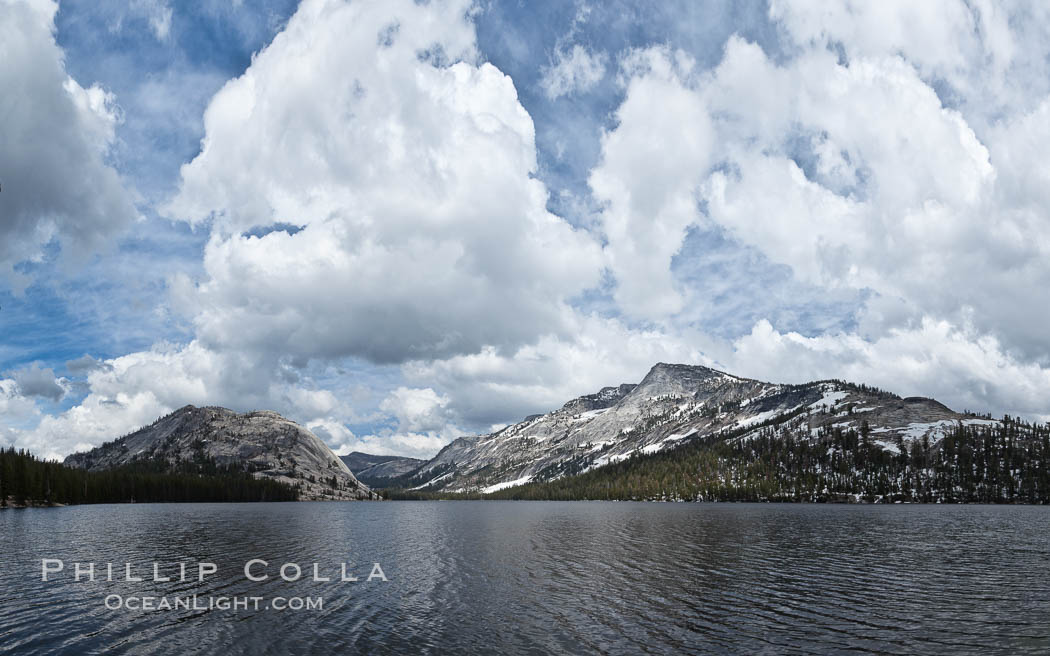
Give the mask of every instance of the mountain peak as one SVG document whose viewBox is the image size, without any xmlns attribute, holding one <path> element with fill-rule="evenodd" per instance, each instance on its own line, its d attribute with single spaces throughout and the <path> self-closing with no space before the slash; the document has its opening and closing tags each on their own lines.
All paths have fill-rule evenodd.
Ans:
<svg viewBox="0 0 1050 656">
<path fill-rule="evenodd" d="M 681 375 L 692 376 L 697 374 L 704 373 L 711 375 L 726 375 L 725 373 L 703 365 L 695 364 L 689 364 L 658 362 L 651 368 L 647 377 L 654 374 Z"/>
<path fill-rule="evenodd" d="M 635 389 L 632 394 L 636 396 L 650 397 L 670 394 L 679 395 L 692 395 L 702 387 L 709 387 L 711 383 L 722 379 L 729 380 L 737 380 L 735 377 L 702 365 L 696 365 L 665 363 L 661 362 L 654 365 Z"/>
</svg>

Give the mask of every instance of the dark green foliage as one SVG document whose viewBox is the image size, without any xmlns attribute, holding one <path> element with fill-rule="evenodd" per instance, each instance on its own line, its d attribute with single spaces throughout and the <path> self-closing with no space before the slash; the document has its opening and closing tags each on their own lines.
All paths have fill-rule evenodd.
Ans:
<svg viewBox="0 0 1050 656">
<path fill-rule="evenodd" d="M 241 468 L 217 465 L 214 460 L 201 455 L 192 462 L 169 463 L 164 461 L 148 460 L 102 472 L 91 472 L 40 459 L 24 451 L 0 450 L 0 504 L 6 503 L 9 497 L 15 505 L 40 504 L 118 503 L 127 502 L 204 502 L 293 501 L 298 499 L 298 489 L 275 481 L 255 478 Z"/>
<path fill-rule="evenodd" d="M 579 475 L 525 485 L 485 495 L 485 499 L 599 499 L 743 501 L 806 501 L 815 502 L 864 500 L 923 502 L 1050 503 L 1050 426 L 1034 426 L 1006 416 L 1002 425 L 955 426 L 939 445 L 931 446 L 927 440 L 908 443 L 895 439 L 896 453 L 877 444 L 873 432 L 863 423 L 860 431 L 822 428 L 815 436 L 809 434 L 808 425 L 801 419 L 782 418 L 745 438 L 741 431 L 691 443 L 668 452 L 638 456 Z M 391 498 L 453 498 L 449 494 L 391 493 Z"/>
</svg>

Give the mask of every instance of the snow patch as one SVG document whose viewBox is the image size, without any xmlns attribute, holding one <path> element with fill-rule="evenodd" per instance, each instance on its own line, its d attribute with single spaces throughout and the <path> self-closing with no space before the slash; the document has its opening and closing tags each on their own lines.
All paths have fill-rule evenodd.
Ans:
<svg viewBox="0 0 1050 656">
<path fill-rule="evenodd" d="M 907 440 L 917 440 L 927 435 L 933 438 L 943 438 L 945 434 L 944 429 L 955 424 L 953 420 L 940 420 L 940 421 L 925 423 L 909 423 L 906 429 L 902 432 L 902 437 Z"/>
<path fill-rule="evenodd" d="M 768 411 L 762 412 L 758 414 L 736 422 L 736 426 L 740 428 L 746 428 L 761 423 L 774 417 L 782 413 L 781 409 L 774 409 Z"/>
<path fill-rule="evenodd" d="M 416 487 L 410 488 L 412 490 L 419 490 L 441 481 L 453 475 L 454 471 L 451 471 L 447 473 L 439 476 L 421 485 Z"/>
<path fill-rule="evenodd" d="M 571 419 L 572 422 L 581 422 L 588 421 L 609 411 L 612 408 L 602 408 L 584 412 L 573 416 Z"/>
<path fill-rule="evenodd" d="M 818 408 L 822 406 L 826 406 L 831 409 L 848 396 L 848 392 L 834 388 L 833 386 L 825 386 L 823 389 L 824 395 L 820 400 L 810 404 L 809 408 Z"/>
<path fill-rule="evenodd" d="M 683 440 L 699 431 L 694 428 L 683 434 L 671 434 L 659 441 L 642 447 L 640 451 L 645 454 L 652 454 L 658 452 L 674 445 L 674 443 Z"/>
<path fill-rule="evenodd" d="M 627 459 L 636 453 L 636 449 L 626 453 L 618 454 L 611 454 L 602 456 L 597 459 L 588 467 L 584 471 L 589 471 L 596 468 L 622 461 Z"/>
<path fill-rule="evenodd" d="M 966 426 L 981 425 L 989 426 L 994 425 L 998 425 L 1001 423 L 997 420 L 979 419 L 966 419 L 961 422 Z"/>
<path fill-rule="evenodd" d="M 901 451 L 898 446 L 894 443 L 888 441 L 882 440 L 876 440 L 875 444 L 883 449 L 883 450 L 891 452 L 896 455 L 899 455 Z"/>
<path fill-rule="evenodd" d="M 498 483 L 481 489 L 481 492 L 486 494 L 496 492 L 508 488 L 526 484 L 532 480 L 532 476 L 530 475 L 515 480 Z"/>
</svg>

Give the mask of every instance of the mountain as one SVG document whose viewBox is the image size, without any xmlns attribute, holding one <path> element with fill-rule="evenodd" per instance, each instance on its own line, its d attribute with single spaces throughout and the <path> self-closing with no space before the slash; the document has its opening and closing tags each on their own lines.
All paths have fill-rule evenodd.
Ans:
<svg viewBox="0 0 1050 656">
<path fill-rule="evenodd" d="M 632 457 L 578 474 L 499 490 L 484 496 L 497 499 L 590 499 L 704 501 L 774 501 L 911 503 L 1050 503 L 1050 425 L 1035 425 L 1006 415 L 1002 420 L 967 424 L 960 421 L 945 429 L 939 442 L 931 443 L 929 437 L 907 441 L 899 434 L 893 446 L 874 441 L 870 428 L 862 421 L 860 429 L 826 424 L 813 433 L 801 413 L 765 422 L 757 431 L 747 427 L 694 439 L 672 449 Z M 393 498 L 448 496 L 442 493 L 388 492 Z"/>
<path fill-rule="evenodd" d="M 427 461 L 419 459 L 399 456 L 366 454 L 361 452 L 354 452 L 340 457 L 357 479 L 369 486 L 375 488 L 386 487 L 402 477 L 415 471 Z"/>
<path fill-rule="evenodd" d="M 135 432 L 86 452 L 73 454 L 66 458 L 65 464 L 93 471 L 102 471 L 137 463 L 158 463 L 171 470 L 193 465 L 204 471 L 218 467 L 238 467 L 258 478 L 277 481 L 298 487 L 300 500 L 346 500 L 379 498 L 360 482 L 337 456 L 313 433 L 272 411 L 258 411 L 241 414 L 221 407 L 196 407 L 188 405 Z"/>
<path fill-rule="evenodd" d="M 573 399 L 556 411 L 534 416 L 490 434 L 458 438 L 401 484 L 406 488 L 427 491 L 491 493 L 532 482 L 548 482 L 580 474 L 634 458 L 669 452 L 695 444 L 746 444 L 760 436 L 814 444 L 835 435 L 864 435 L 863 444 L 891 456 L 919 444 L 933 450 L 957 428 L 1002 428 L 1002 422 L 952 410 L 931 398 L 905 398 L 869 387 L 837 381 L 820 381 L 798 385 L 775 384 L 744 378 L 701 366 L 662 363 L 655 365 L 639 384 L 605 388 L 597 393 Z"/>
</svg>

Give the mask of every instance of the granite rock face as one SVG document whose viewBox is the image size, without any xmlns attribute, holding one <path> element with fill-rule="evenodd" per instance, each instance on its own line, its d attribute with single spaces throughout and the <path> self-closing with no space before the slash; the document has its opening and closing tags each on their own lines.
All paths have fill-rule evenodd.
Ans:
<svg viewBox="0 0 1050 656">
<path fill-rule="evenodd" d="M 379 498 L 367 486 L 361 483 L 321 439 L 308 430 L 272 411 L 255 411 L 241 414 L 224 408 L 186 406 L 135 432 L 86 452 L 73 454 L 66 458 L 65 464 L 94 471 L 103 470 L 144 460 L 165 461 L 174 466 L 179 462 L 191 462 L 212 459 L 219 466 L 232 465 L 250 472 L 257 478 L 267 478 L 300 487 L 300 500 L 350 500 Z"/>
<path fill-rule="evenodd" d="M 956 423 L 968 424 L 997 422 L 955 412 L 930 398 L 901 398 L 891 393 L 838 381 L 820 381 L 798 385 L 774 384 L 743 378 L 702 366 L 659 363 L 638 383 L 607 387 L 597 393 L 573 399 L 556 411 L 534 416 L 490 434 L 460 438 L 452 442 L 408 479 L 404 486 L 424 490 L 489 492 L 533 481 L 551 480 L 620 461 L 633 455 L 655 453 L 695 440 L 746 439 L 762 430 L 789 431 L 816 436 L 823 428 L 864 429 L 874 444 L 893 452 L 901 441 L 927 440 L 936 445 Z"/>
</svg>

